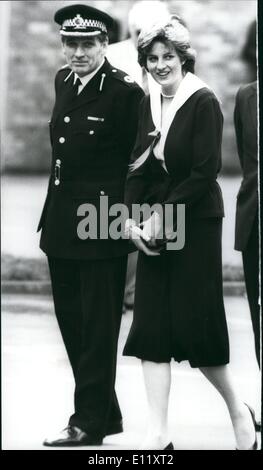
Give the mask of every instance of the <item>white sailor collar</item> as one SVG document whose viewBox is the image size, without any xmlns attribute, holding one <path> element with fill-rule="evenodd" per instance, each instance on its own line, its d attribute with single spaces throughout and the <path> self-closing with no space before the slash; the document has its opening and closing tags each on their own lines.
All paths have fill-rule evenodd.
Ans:
<svg viewBox="0 0 263 470">
<path fill-rule="evenodd" d="M 152 119 L 155 126 L 154 130 L 147 134 L 155 137 L 159 136 L 154 146 L 150 145 L 136 161 L 136 162 L 129 167 L 133 170 L 142 164 L 148 157 L 151 150 L 156 154 L 157 158 L 164 162 L 164 149 L 167 136 L 172 123 L 177 112 L 190 97 L 197 91 L 203 88 L 211 89 L 204 82 L 195 75 L 190 72 L 188 72 L 184 77 L 179 86 L 175 95 L 162 119 L 161 100 L 161 87 L 155 87 L 151 89 L 150 96 L 150 104 Z M 167 170 L 164 164 L 164 168 Z"/>
<path fill-rule="evenodd" d="M 205 88 L 209 88 L 207 84 L 190 72 L 187 72 L 180 84 L 174 97 L 171 102 L 163 123 L 163 126 L 161 126 L 161 91 L 160 87 L 157 89 L 155 88 L 150 95 L 150 101 L 152 118 L 156 129 L 163 134 L 169 123 L 169 128 L 174 117 L 177 112 L 183 105 L 194 93 L 200 89 Z"/>
</svg>

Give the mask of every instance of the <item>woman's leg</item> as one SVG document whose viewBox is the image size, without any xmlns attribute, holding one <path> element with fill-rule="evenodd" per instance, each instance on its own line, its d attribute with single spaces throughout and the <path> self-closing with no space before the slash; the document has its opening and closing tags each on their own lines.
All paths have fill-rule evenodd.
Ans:
<svg viewBox="0 0 263 470">
<path fill-rule="evenodd" d="M 147 361 L 142 361 L 143 372 L 148 402 L 148 428 L 146 437 L 142 444 L 141 449 L 163 449 L 168 444 L 167 425 L 168 402 L 171 382 L 171 370 L 170 363 L 158 363 Z"/>
<path fill-rule="evenodd" d="M 236 441 L 236 447 L 240 450 L 249 450 L 253 445 L 255 441 L 255 430 L 252 418 L 248 408 L 240 398 L 237 393 L 233 384 L 232 378 L 228 365 L 212 367 L 204 367 L 200 368 L 201 371 L 205 376 L 215 387 L 225 401 L 229 411 L 234 430 Z"/>
</svg>

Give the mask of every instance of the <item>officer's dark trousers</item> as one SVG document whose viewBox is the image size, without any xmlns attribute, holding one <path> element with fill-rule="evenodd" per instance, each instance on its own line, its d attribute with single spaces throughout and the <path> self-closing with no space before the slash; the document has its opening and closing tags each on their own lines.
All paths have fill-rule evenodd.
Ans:
<svg viewBox="0 0 263 470">
<path fill-rule="evenodd" d="M 245 281 L 252 322 L 253 330 L 254 332 L 255 348 L 256 355 L 259 366 L 260 366 L 260 317 L 259 294 L 259 248 L 258 225 L 258 219 L 256 216 L 253 226 L 249 240 L 246 249 L 242 252 Z"/>
<path fill-rule="evenodd" d="M 75 378 L 75 413 L 70 417 L 69 424 L 78 426 L 84 431 L 103 435 L 108 424 L 121 420 L 121 414 L 114 388 L 116 367 L 117 345 L 121 319 L 127 260 L 127 256 L 105 260 L 72 260 L 49 258 L 49 263 L 56 315 Z"/>
</svg>

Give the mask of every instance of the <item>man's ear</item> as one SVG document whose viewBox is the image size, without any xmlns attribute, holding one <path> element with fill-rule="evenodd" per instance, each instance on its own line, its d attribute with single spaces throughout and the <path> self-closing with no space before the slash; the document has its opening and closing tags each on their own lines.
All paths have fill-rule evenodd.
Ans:
<svg viewBox="0 0 263 470">
<path fill-rule="evenodd" d="M 109 42 L 107 37 L 103 43 L 102 42 L 103 47 L 103 51 L 106 53 L 108 46 Z"/>
<path fill-rule="evenodd" d="M 65 55 L 65 42 L 66 41 L 62 40 L 61 45 L 62 50 L 64 55 Z"/>
</svg>

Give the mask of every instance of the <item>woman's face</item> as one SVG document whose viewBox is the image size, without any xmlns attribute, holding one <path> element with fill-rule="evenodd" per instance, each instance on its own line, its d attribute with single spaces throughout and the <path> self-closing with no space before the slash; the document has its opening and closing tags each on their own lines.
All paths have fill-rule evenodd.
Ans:
<svg viewBox="0 0 263 470">
<path fill-rule="evenodd" d="M 146 64 L 149 72 L 156 82 L 158 82 L 162 87 L 163 92 L 167 94 L 174 94 L 183 78 L 183 74 L 181 61 L 179 57 L 172 44 L 165 44 L 159 41 L 154 43 L 151 49 L 147 55 L 147 60 Z"/>
</svg>

